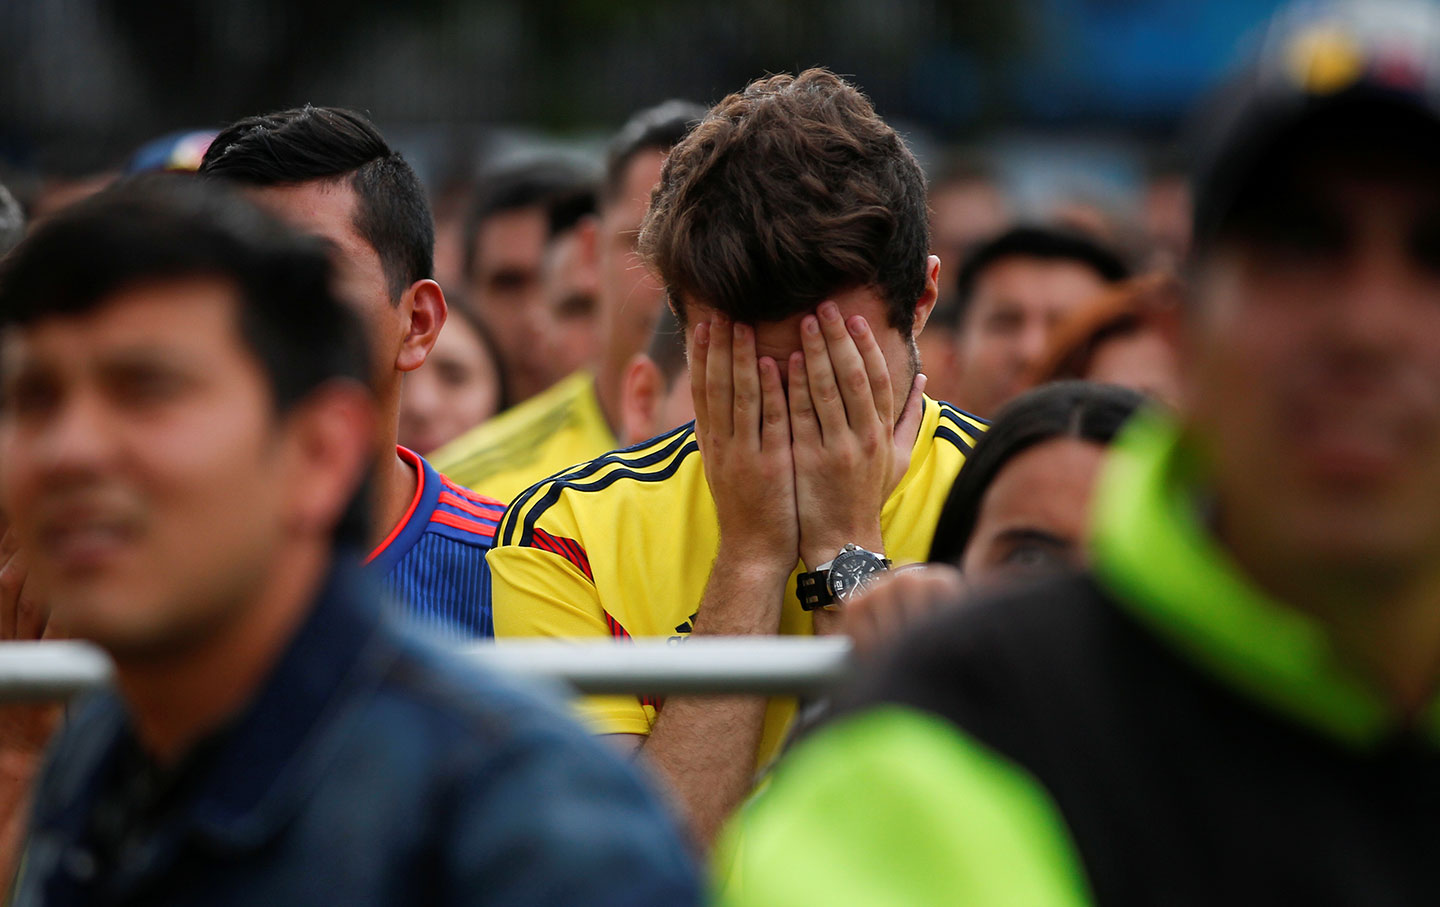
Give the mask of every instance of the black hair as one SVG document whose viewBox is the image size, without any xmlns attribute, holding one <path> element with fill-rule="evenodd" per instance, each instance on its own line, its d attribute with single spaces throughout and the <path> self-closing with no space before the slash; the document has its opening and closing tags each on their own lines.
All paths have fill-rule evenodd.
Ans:
<svg viewBox="0 0 1440 907">
<path fill-rule="evenodd" d="M 962 326 L 976 286 L 983 273 L 998 262 L 1014 258 L 1026 258 L 1047 261 L 1071 261 L 1088 267 L 1109 284 L 1131 277 L 1131 268 L 1120 254 L 1092 237 L 1066 229 L 1028 225 L 1012 228 L 974 247 L 965 258 L 959 269 L 955 286 L 956 310 L 952 317 L 957 326 Z"/>
<path fill-rule="evenodd" d="M 698 103 L 677 99 L 671 99 L 657 105 L 637 112 L 625 123 L 611 141 L 607 148 L 601 205 L 607 205 L 616 200 L 621 192 L 630 163 L 636 156 L 645 151 L 667 152 L 682 140 L 707 114 L 707 109 Z"/>
<path fill-rule="evenodd" d="M 1046 385 L 1021 395 L 1004 406 L 976 445 L 954 483 L 941 510 L 928 560 L 959 565 L 970 541 L 988 488 L 1011 460 L 1029 448 L 1057 438 L 1074 438 L 1108 446 L 1125 423 L 1145 402 L 1143 394 L 1128 388 L 1078 381 L 1064 381 Z"/>
<path fill-rule="evenodd" d="M 337 378 L 366 382 L 368 361 L 362 327 L 354 313 L 333 293 L 331 265 L 321 242 L 298 235 L 235 194 L 187 175 L 151 175 L 128 179 L 45 220 L 0 263 L 0 328 L 24 327 L 48 318 L 87 314 L 126 288 L 150 282 L 209 276 L 233 286 L 238 296 L 238 329 L 242 340 L 262 366 L 277 413 L 284 414 L 324 383 Z M 368 534 L 363 488 L 336 530 L 336 540 L 359 545 Z"/>
<path fill-rule="evenodd" d="M 198 172 L 249 186 L 293 185 L 320 180 L 348 180 L 357 197 L 354 227 L 379 255 L 393 302 L 398 301 L 410 284 L 433 276 L 434 226 L 425 190 L 410 165 L 388 145 L 376 127 L 364 116 L 348 109 L 308 106 L 239 120 L 221 131 L 210 144 Z"/>
<path fill-rule="evenodd" d="M 593 170 L 569 154 L 549 153 L 507 160 L 484 169 L 480 176 L 465 223 L 463 237 L 463 274 L 473 280 L 479 263 L 478 236 L 485 221 L 499 214 L 531 208 L 542 209 L 547 221 L 547 231 L 553 236 L 552 213 L 556 207 L 594 190 L 595 179 Z"/>
<path fill-rule="evenodd" d="M 548 239 L 552 241 L 563 234 L 573 229 L 585 218 L 595 214 L 597 209 L 597 191 L 593 184 L 583 184 L 570 191 L 557 194 L 548 202 Z"/>
<path fill-rule="evenodd" d="M 0 183 L 0 257 L 4 256 L 9 250 L 19 243 L 24 234 L 25 226 L 25 219 L 23 211 L 14 197 L 4 185 Z"/>
</svg>

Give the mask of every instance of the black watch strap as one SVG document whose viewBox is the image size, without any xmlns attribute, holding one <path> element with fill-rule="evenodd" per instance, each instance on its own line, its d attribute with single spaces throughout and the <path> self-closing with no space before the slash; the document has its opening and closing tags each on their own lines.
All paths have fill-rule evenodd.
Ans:
<svg viewBox="0 0 1440 907">
<path fill-rule="evenodd" d="M 823 608 L 833 603 L 833 598 L 827 582 L 828 570 L 818 570 L 799 574 L 797 578 L 796 589 L 797 597 L 803 610 L 811 611 Z"/>
</svg>

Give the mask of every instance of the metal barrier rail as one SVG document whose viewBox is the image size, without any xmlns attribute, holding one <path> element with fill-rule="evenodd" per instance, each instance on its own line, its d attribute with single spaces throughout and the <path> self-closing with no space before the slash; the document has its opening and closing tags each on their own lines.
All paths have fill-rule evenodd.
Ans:
<svg viewBox="0 0 1440 907">
<path fill-rule="evenodd" d="M 482 643 L 466 646 L 464 651 L 479 662 L 508 675 L 565 685 L 585 694 L 812 694 L 826 690 L 846 676 L 851 664 L 851 644 L 846 638 L 694 638 L 679 642 L 644 640 L 626 643 L 543 640 L 508 640 L 499 644 Z M 0 703 L 57 700 L 109 682 L 114 671 L 108 656 L 94 645 L 74 641 L 0 642 Z"/>
</svg>

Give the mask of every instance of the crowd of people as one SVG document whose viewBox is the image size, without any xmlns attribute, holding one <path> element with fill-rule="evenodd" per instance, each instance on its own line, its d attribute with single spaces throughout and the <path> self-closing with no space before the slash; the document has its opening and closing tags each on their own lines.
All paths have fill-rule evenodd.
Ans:
<svg viewBox="0 0 1440 907">
<path fill-rule="evenodd" d="M 31 222 L 0 188 L 0 638 L 92 641 L 115 665 L 110 686 L 72 702 L 0 708 L 0 869 L 15 904 L 876 904 L 1431 903 L 1440 820 L 1433 808 L 1440 709 L 1440 10 L 1419 0 L 1335 1 L 1283 10 L 1214 103 L 1195 143 L 1191 243 L 1180 263 L 1082 223 L 1012 222 L 997 187 L 972 173 L 930 185 L 907 144 L 855 85 L 824 68 L 760 78 L 707 108 L 677 99 L 639 112 L 613 136 L 602 164 L 545 154 L 490 166 L 439 245 L 429 197 L 409 164 L 362 113 L 316 105 L 245 117 L 209 136 L 193 166 L 152 165 Z M 455 643 L 537 637 L 598 642 L 814 635 L 850 638 L 854 676 L 824 700 L 745 695 L 587 696 L 565 703 L 478 666 Z"/>
</svg>

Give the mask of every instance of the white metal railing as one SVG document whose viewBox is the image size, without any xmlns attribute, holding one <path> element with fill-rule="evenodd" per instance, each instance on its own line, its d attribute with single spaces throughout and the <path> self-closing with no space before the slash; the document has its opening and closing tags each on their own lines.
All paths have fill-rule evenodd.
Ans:
<svg viewBox="0 0 1440 907">
<path fill-rule="evenodd" d="M 745 638 L 693 638 L 682 641 L 644 640 L 626 643 L 543 640 L 507 640 L 500 644 L 482 643 L 468 645 L 464 651 L 481 663 L 506 674 L 567 686 L 582 694 L 813 694 L 831 687 L 846 675 L 851 664 L 851 645 L 846 638 L 773 637 Z M 109 681 L 114 670 L 107 654 L 91 644 L 72 641 L 0 642 L 0 703 L 61 699 Z"/>
</svg>

